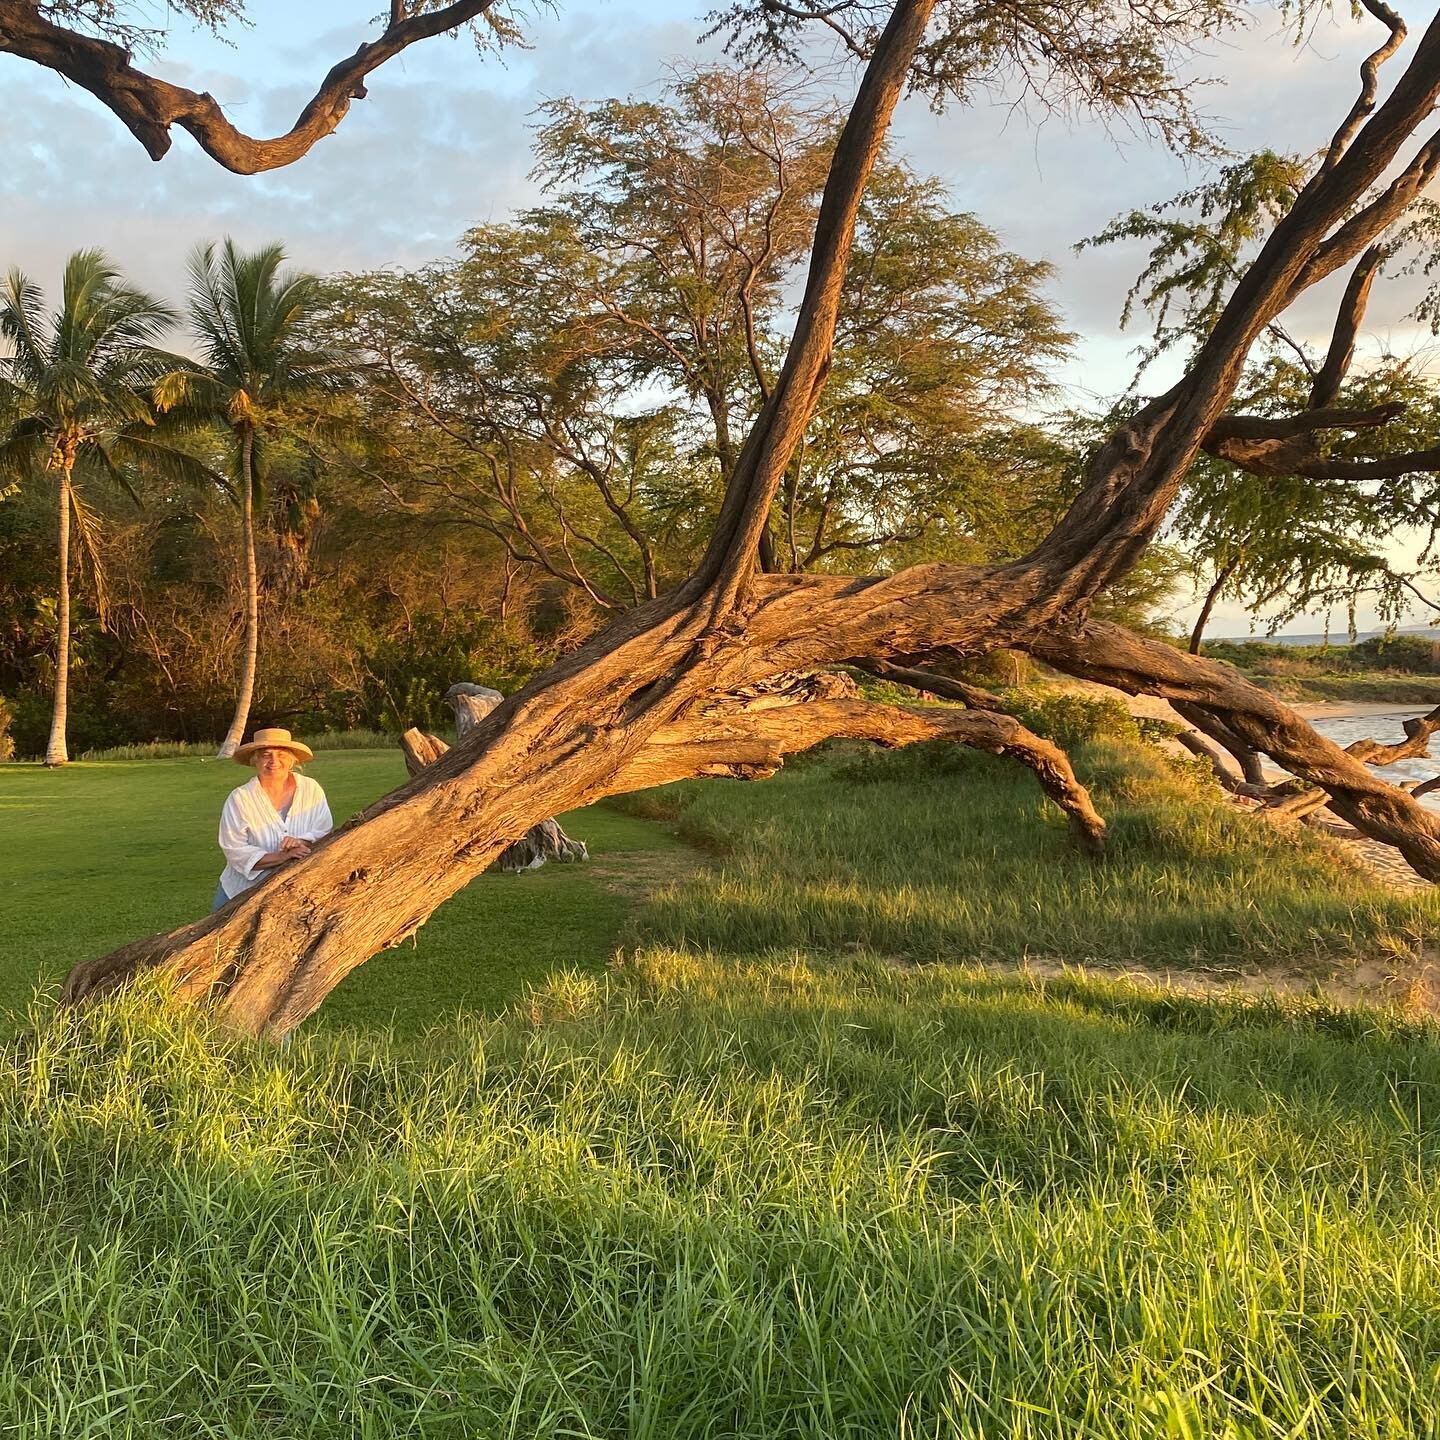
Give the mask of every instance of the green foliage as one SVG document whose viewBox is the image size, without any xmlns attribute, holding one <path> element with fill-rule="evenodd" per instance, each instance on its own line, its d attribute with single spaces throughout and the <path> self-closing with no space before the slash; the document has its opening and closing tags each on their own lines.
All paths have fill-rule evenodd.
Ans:
<svg viewBox="0 0 1440 1440">
<path fill-rule="evenodd" d="M 1396 635 L 1387 639 L 1378 636 L 1355 645 L 1290 646 L 1260 641 L 1210 641 L 1204 645 L 1205 656 L 1233 663 L 1255 682 L 1291 700 L 1335 701 L 1433 705 L 1440 703 L 1440 682 L 1433 642 L 1423 637 Z"/>
<path fill-rule="evenodd" d="M 1420 675 L 1440 675 L 1440 641 L 1425 636 L 1394 634 L 1366 638 L 1350 648 L 1349 662 L 1357 668 L 1370 669 L 1382 669 Z"/>
<path fill-rule="evenodd" d="M 520 688 L 540 669 L 547 658 L 532 639 L 514 626 L 480 614 L 440 614 L 429 610 L 415 614 L 402 634 L 377 637 L 359 655 L 379 707 L 373 712 L 380 727 L 396 734 L 414 725 L 431 730 L 446 728 L 453 723 L 453 714 L 443 695 L 458 677 L 509 693 Z"/>
<path fill-rule="evenodd" d="M 0 366 L 0 478 L 34 482 L 43 474 L 73 466 L 77 481 L 96 480 L 134 497 L 134 475 L 139 471 L 183 482 L 205 484 L 215 478 L 181 449 L 166 442 L 151 401 L 151 388 L 164 372 L 180 362 L 157 345 L 174 320 L 173 312 L 159 300 L 127 284 L 101 251 L 76 251 L 66 262 L 59 307 L 47 315 L 41 289 L 18 269 L 10 269 L 0 292 L 0 336 L 6 343 Z"/>
<path fill-rule="evenodd" d="M 687 572 L 699 554 L 748 427 L 782 360 L 837 121 L 832 106 L 781 73 L 710 67 L 683 73 L 657 98 L 549 102 L 535 143 L 546 205 L 466 235 L 462 259 L 407 272 L 341 277 L 330 294 L 333 333 L 371 356 L 375 389 L 361 404 L 367 468 L 379 451 L 400 503 L 453 524 L 461 519 L 495 534 L 516 564 L 563 581 L 610 609 L 627 606 Z M 1055 468 L 1034 427 L 1015 426 L 1006 410 L 1047 395 L 1047 368 L 1072 340 L 1042 293 L 1050 269 L 1009 252 L 977 218 L 950 209 L 941 184 L 886 156 L 877 167 L 860 212 L 832 362 L 818 411 L 777 501 L 772 528 L 782 567 L 886 571 L 915 557 L 1018 554 L 1030 539 Z"/>
<path fill-rule="evenodd" d="M 1097 740 L 1108 739 L 1124 742 L 1136 742 L 1141 738 L 1137 722 L 1122 699 L 1111 693 L 1092 693 L 1044 688 L 1006 692 L 1006 707 L 1036 733 L 1053 740 L 1065 750 Z"/>
<path fill-rule="evenodd" d="M 885 783 L 923 785 L 936 778 L 960 775 L 974 766 L 975 753 L 950 742 L 932 741 L 889 750 L 867 745 L 857 746 L 848 751 L 830 752 L 819 762 L 835 780 L 852 785 L 867 785 Z"/>
<path fill-rule="evenodd" d="M 1118 10 L 1100 0 L 1082 0 L 1054 10 L 1022 10 L 998 17 L 961 0 L 941 0 L 911 67 L 910 84 L 939 108 L 952 98 L 967 104 L 982 95 L 1018 96 L 1044 110 L 1085 111 L 1160 134 L 1175 149 L 1188 154 L 1211 149 L 1191 100 L 1193 81 L 1177 74 L 1179 56 L 1242 23 L 1243 11 L 1226 0 L 1153 0 Z M 750 62 L 776 57 L 793 64 L 810 58 L 809 42 L 840 36 L 852 55 L 869 54 L 894 9 L 886 0 L 807 0 L 779 5 L 766 0 L 730 0 L 710 13 L 711 35 L 722 35 L 732 53 Z"/>
<path fill-rule="evenodd" d="M 257 502 L 266 469 L 266 440 L 285 420 L 293 431 L 299 416 L 285 414 L 285 406 L 301 410 L 345 389 L 351 378 L 351 358 L 319 337 L 315 323 L 321 292 L 318 276 L 283 269 L 285 248 L 273 243 L 246 254 L 228 236 L 218 251 L 213 243 L 198 244 L 189 260 L 188 322 L 200 353 L 200 366 L 179 363 L 157 379 L 154 396 L 159 409 L 191 425 L 215 424 L 252 439 Z"/>
<path fill-rule="evenodd" d="M 1145 210 L 1133 210 L 1111 221 L 1101 232 L 1079 243 L 1077 249 L 1137 240 L 1151 243 L 1150 259 L 1127 294 L 1121 317 L 1122 328 L 1131 321 L 1137 301 L 1154 315 L 1154 339 L 1143 352 L 1145 364 L 1181 341 L 1199 344 L 1209 333 L 1238 277 L 1274 224 L 1289 211 L 1314 162 L 1266 150 L 1221 167 L 1216 178 Z"/>
</svg>

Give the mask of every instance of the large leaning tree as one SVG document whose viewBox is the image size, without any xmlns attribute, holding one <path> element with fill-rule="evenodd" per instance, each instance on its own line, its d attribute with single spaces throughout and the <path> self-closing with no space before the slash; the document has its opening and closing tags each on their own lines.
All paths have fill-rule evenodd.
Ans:
<svg viewBox="0 0 1440 1440">
<path fill-rule="evenodd" d="M 1440 168 L 1440 18 L 1432 22 L 1381 99 L 1382 66 L 1403 49 L 1404 23 L 1380 0 L 1363 0 L 1384 35 L 1362 69 L 1358 94 L 1309 168 L 1307 179 L 1237 270 L 1179 381 L 1138 409 L 1092 452 L 1077 496 L 1051 531 L 1023 557 L 1002 565 L 923 564 L 881 577 L 762 572 L 757 558 L 775 498 L 826 381 L 855 220 L 896 104 L 909 83 L 943 101 L 1001 78 L 1053 103 L 1086 103 L 1139 115 L 1184 144 L 1192 118 L 1172 62 L 1234 18 L 1229 5 L 1149 0 L 1121 8 L 1088 0 L 996 10 L 955 0 L 739 0 L 719 20 L 742 45 L 794 50 L 808 21 L 817 21 L 865 61 L 863 79 L 835 148 L 817 217 L 805 292 L 788 350 L 733 467 L 703 558 L 684 582 L 635 608 L 496 709 L 463 743 L 317 846 L 308 859 L 203 920 L 76 966 L 65 985 L 71 1002 L 110 991 L 141 971 L 158 972 L 177 998 L 209 1003 L 237 1028 L 278 1037 L 297 1025 L 357 964 L 403 939 L 539 819 L 604 796 L 689 776 L 764 777 L 789 753 L 838 735 L 896 745 L 942 737 L 1028 762 L 1089 848 L 1101 848 L 1104 826 L 1063 756 L 963 686 L 966 709 L 911 709 L 870 703 L 818 668 L 855 660 L 912 675 L 929 663 L 1010 646 L 1079 677 L 1183 702 L 1329 794 L 1331 807 L 1365 833 L 1397 847 L 1421 875 L 1440 881 L 1440 818 L 1368 770 L 1363 758 L 1326 741 L 1292 711 L 1227 668 L 1092 617 L 1097 598 L 1135 565 L 1166 520 L 1197 453 L 1210 446 L 1262 466 L 1288 445 L 1301 463 L 1317 435 L 1347 421 L 1325 397 L 1284 417 L 1231 413 L 1231 403 L 1256 340 L 1314 285 L 1357 264 L 1404 220 Z M 107 102 L 157 155 L 178 123 L 226 164 L 280 164 L 335 127 L 369 71 L 430 27 L 474 18 L 483 4 L 420 10 L 396 0 L 384 35 L 335 68 L 291 135 L 270 143 L 234 133 L 212 101 L 143 74 L 114 46 L 60 29 L 41 5 L 0 4 L 0 46 L 59 69 Z M 1359 316 L 1352 285 L 1331 351 L 1344 369 Z"/>
</svg>

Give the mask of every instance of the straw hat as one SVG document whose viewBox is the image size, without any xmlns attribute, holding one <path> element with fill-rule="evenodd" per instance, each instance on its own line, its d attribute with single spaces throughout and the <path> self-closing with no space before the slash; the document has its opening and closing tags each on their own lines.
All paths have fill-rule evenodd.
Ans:
<svg viewBox="0 0 1440 1440">
<path fill-rule="evenodd" d="M 281 728 L 270 728 L 255 731 L 250 742 L 237 748 L 232 757 L 238 763 L 247 765 L 251 763 L 253 755 L 260 750 L 273 748 L 287 750 L 294 754 L 298 761 L 307 762 L 314 758 L 311 749 L 302 742 L 293 739 L 290 730 Z"/>
</svg>

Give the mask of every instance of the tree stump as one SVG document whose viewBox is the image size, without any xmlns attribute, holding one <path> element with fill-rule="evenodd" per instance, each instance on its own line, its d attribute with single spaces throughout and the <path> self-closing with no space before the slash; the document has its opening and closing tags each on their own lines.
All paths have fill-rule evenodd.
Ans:
<svg viewBox="0 0 1440 1440">
<path fill-rule="evenodd" d="M 588 849 L 584 842 L 570 838 L 554 818 L 547 818 L 534 826 L 520 839 L 505 849 L 489 868 L 514 874 L 541 867 L 548 861 L 567 863 L 588 860 Z M 457 741 L 462 739 L 500 704 L 505 697 L 497 690 L 460 681 L 446 692 L 456 717 Z M 408 773 L 413 777 L 449 751 L 445 740 L 412 727 L 400 737 Z"/>
</svg>

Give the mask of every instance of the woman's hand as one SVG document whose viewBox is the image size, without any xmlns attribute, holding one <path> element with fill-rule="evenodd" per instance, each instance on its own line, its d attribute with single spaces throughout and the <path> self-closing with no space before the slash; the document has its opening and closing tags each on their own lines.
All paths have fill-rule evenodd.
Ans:
<svg viewBox="0 0 1440 1440">
<path fill-rule="evenodd" d="M 292 837 L 287 837 L 282 840 L 280 849 L 267 853 L 256 862 L 256 869 L 276 869 L 306 857 L 311 853 L 311 843 Z"/>
</svg>

